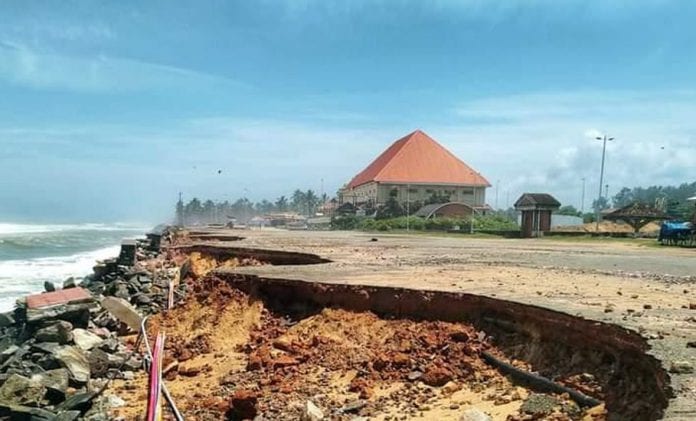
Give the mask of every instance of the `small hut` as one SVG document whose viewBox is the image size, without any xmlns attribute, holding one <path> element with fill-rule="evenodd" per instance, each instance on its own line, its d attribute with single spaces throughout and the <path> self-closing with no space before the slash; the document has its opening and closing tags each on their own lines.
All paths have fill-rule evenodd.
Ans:
<svg viewBox="0 0 696 421">
<path fill-rule="evenodd" d="M 634 233 L 638 233 L 642 227 L 653 221 L 672 219 L 662 211 L 646 204 L 636 202 L 613 211 L 604 216 L 604 219 L 614 221 L 623 221 L 630 225 L 634 229 Z"/>
<path fill-rule="evenodd" d="M 543 193 L 524 193 L 514 204 L 515 209 L 521 212 L 521 236 L 524 238 L 538 237 L 551 230 L 551 218 L 552 212 L 559 209 L 562 204 L 549 194 Z"/>
</svg>

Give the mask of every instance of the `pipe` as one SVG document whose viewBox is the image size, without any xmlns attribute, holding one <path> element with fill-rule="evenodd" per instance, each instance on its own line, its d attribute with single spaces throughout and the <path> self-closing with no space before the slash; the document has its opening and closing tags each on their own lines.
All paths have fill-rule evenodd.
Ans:
<svg viewBox="0 0 696 421">
<path fill-rule="evenodd" d="M 165 383 L 162 381 L 162 390 L 163 394 L 173 413 L 175 417 L 176 421 L 185 421 L 182 415 L 179 411 Z M 149 363 L 152 359 L 152 352 L 147 335 L 146 326 L 149 316 L 147 316 L 142 319 L 141 324 L 141 331 L 146 348 L 147 354 L 145 360 L 146 370 L 150 364 Z"/>
<path fill-rule="evenodd" d="M 547 378 L 520 369 L 508 363 L 502 361 L 487 352 L 482 352 L 481 354 L 485 362 L 494 367 L 499 369 L 503 373 L 509 375 L 514 379 L 531 387 L 536 390 L 544 392 L 550 392 L 560 394 L 566 393 L 579 405 L 583 407 L 593 407 L 601 404 L 602 402 L 596 399 L 586 395 L 578 391 L 554 382 Z"/>
</svg>

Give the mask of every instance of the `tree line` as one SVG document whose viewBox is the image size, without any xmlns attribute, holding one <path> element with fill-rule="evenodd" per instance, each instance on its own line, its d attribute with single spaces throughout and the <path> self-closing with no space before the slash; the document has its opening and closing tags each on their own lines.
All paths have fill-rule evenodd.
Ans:
<svg viewBox="0 0 696 421">
<path fill-rule="evenodd" d="M 646 187 L 624 187 L 620 190 L 611 198 L 602 197 L 601 200 L 593 200 L 591 209 L 595 210 L 598 206 L 600 210 L 612 208 L 621 208 L 637 202 L 649 205 L 664 212 L 670 216 L 677 219 L 687 220 L 691 219 L 695 210 L 694 203 L 685 200 L 696 195 L 696 182 L 691 183 L 683 183 L 677 186 L 658 186 L 658 185 Z M 584 217 L 585 221 L 594 221 L 594 212 L 588 212 L 584 214 L 579 211 L 573 206 L 568 205 L 560 208 L 558 214 Z"/>
<path fill-rule="evenodd" d="M 202 201 L 195 197 L 186 203 L 180 198 L 176 205 L 176 222 L 182 224 L 226 223 L 233 218 L 244 223 L 255 216 L 276 213 L 293 212 L 305 216 L 312 216 L 316 214 L 317 208 L 328 200 L 327 194 L 318 195 L 311 189 L 304 191 L 297 188 L 289 197 L 284 195 L 278 197 L 275 201 L 263 200 L 254 202 L 245 197 L 232 201 L 218 201 L 208 200 Z"/>
</svg>

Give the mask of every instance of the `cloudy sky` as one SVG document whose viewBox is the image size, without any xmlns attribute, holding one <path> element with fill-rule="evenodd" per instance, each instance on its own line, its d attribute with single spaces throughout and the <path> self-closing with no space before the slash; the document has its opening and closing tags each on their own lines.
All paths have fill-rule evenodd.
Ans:
<svg viewBox="0 0 696 421">
<path fill-rule="evenodd" d="M 550 191 L 566 204 L 580 205 L 583 177 L 587 187 L 586 209 L 597 192 L 602 143 L 593 138 L 605 132 L 617 139 L 608 146 L 606 180 L 611 195 L 621 187 L 696 182 L 696 2 L 671 0 L 571 0 L 347 1 L 309 0 L 275 1 L 108 2 L 88 1 L 42 2 L 0 1 L 0 189 L 0 220 L 158 221 L 170 215 L 177 194 L 230 200 L 246 194 L 252 200 L 288 195 L 297 187 L 333 193 L 395 139 L 420 127 L 498 186 L 498 206 L 504 207 L 524 191 Z M 488 203 L 496 205 L 496 188 L 488 190 Z"/>
</svg>

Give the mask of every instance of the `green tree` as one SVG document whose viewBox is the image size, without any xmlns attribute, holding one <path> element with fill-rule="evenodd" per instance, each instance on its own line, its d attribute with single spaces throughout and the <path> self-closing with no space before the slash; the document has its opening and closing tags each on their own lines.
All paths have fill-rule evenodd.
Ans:
<svg viewBox="0 0 696 421">
<path fill-rule="evenodd" d="M 581 216 L 581 212 L 578 211 L 574 206 L 570 205 L 566 205 L 561 207 L 560 207 L 556 213 L 557 214 L 562 215 L 577 216 Z"/>
<path fill-rule="evenodd" d="M 316 207 L 318 203 L 319 199 L 314 192 L 310 188 L 304 195 L 305 207 L 307 211 L 307 216 L 311 216 L 315 215 Z"/>
<path fill-rule="evenodd" d="M 288 208 L 288 202 L 287 198 L 283 195 L 278 198 L 275 202 L 275 207 L 278 212 L 286 212 Z"/>
<path fill-rule="evenodd" d="M 306 202 L 305 193 L 299 189 L 297 189 L 292 193 L 291 205 L 294 211 L 299 213 L 303 213 L 303 209 L 305 208 Z"/>
</svg>

